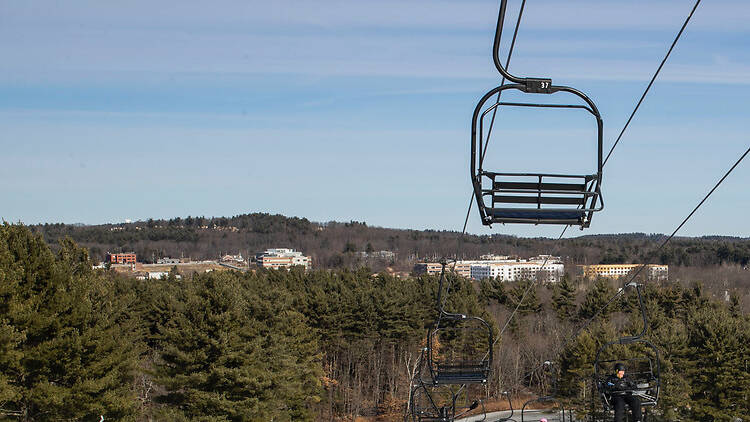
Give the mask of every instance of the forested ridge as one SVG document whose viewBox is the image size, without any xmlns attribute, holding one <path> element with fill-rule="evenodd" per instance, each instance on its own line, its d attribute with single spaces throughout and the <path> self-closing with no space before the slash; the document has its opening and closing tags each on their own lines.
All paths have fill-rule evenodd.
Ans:
<svg viewBox="0 0 750 422">
<path fill-rule="evenodd" d="M 361 267 L 309 271 L 214 272 L 164 280 L 139 281 L 107 270 L 92 270 L 88 250 L 69 239 L 58 239 L 52 246 L 26 226 L 4 224 L 0 234 L 0 419 L 31 421 L 56 420 L 133 420 L 260 421 L 351 420 L 356 416 L 378 416 L 383 420 L 402 420 L 411 375 L 427 328 L 435 316 L 436 277 L 426 276 L 400 278 Z M 593 355 L 600 344 L 641 329 L 633 295 L 626 295 L 616 301 L 564 350 L 558 350 L 564 339 L 599 309 L 614 293 L 619 283 L 603 279 L 587 281 L 568 276 L 556 285 L 533 285 L 524 297 L 530 282 L 506 283 L 489 280 L 474 282 L 456 277 L 446 308 L 490 320 L 497 334 L 514 307 L 520 310 L 496 345 L 493 376 L 488 388 L 490 398 L 497 398 L 502 391 L 528 395 L 549 391 L 547 378 L 533 371 L 544 359 L 558 362 L 561 393 L 579 412 L 586 412 Z M 701 275 L 684 273 L 679 282 L 645 282 L 645 295 L 649 316 L 648 338 L 662 350 L 664 390 L 660 405 L 653 413 L 656 420 L 730 421 L 750 414 L 750 320 L 738 294 L 718 298 L 708 294 Z M 743 239 L 720 243 L 742 249 Z"/>
<path fill-rule="evenodd" d="M 135 251 L 141 260 L 148 261 L 164 256 L 200 259 L 217 259 L 220 253 L 241 253 L 247 256 L 274 247 L 294 248 L 312 257 L 315 268 L 354 268 L 365 265 L 377 270 L 390 266 L 408 271 L 417 260 L 453 256 L 462 259 L 478 258 L 482 254 L 492 253 L 525 257 L 541 254 L 558 255 L 575 264 L 639 263 L 644 262 L 696 267 L 729 264 L 747 266 L 750 261 L 750 239 L 730 237 L 709 236 L 697 238 L 675 238 L 654 257 L 650 253 L 666 236 L 659 234 L 641 234 L 587 235 L 568 239 L 524 238 L 502 235 L 462 235 L 456 231 L 404 230 L 369 226 L 363 221 L 317 223 L 303 218 L 254 213 L 228 217 L 209 218 L 191 217 L 117 224 L 91 225 L 46 224 L 30 226 L 33 231 L 42 235 L 52 246 L 66 236 L 90 250 L 92 259 L 102 261 L 107 251 L 114 252 Z M 369 260 L 356 253 L 386 250 L 397 253 L 394 261 Z"/>
</svg>

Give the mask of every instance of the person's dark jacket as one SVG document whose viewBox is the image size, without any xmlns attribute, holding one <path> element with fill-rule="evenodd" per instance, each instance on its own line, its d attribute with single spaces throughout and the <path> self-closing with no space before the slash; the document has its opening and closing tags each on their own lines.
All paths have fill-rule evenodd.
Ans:
<svg viewBox="0 0 750 422">
<path fill-rule="evenodd" d="M 636 389 L 636 384 L 630 379 L 626 376 L 619 378 L 615 375 L 610 375 L 607 379 L 605 383 L 605 387 L 608 391 L 613 392 L 630 391 Z"/>
</svg>

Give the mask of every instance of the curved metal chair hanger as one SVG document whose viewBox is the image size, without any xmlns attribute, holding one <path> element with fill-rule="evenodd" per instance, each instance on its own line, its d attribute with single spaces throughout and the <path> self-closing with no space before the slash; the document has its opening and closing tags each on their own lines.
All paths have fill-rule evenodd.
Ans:
<svg viewBox="0 0 750 422">
<path fill-rule="evenodd" d="M 509 409 L 511 413 L 506 417 L 497 419 L 497 422 L 517 422 L 513 418 L 515 410 L 514 410 L 510 394 L 508 391 L 504 391 L 501 395 L 505 396 L 508 402 Z"/>
</svg>

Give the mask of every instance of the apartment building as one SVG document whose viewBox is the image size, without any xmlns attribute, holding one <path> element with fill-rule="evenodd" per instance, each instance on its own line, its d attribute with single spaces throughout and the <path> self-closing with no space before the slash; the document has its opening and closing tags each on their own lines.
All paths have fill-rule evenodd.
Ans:
<svg viewBox="0 0 750 422">
<path fill-rule="evenodd" d="M 380 250 L 382 251 L 362 252 L 358 252 L 358 254 L 361 258 L 366 259 L 394 260 L 396 258 L 396 254 L 394 252 L 386 250 Z"/>
<path fill-rule="evenodd" d="M 269 249 L 262 253 L 256 255 L 256 259 L 258 266 L 265 268 L 279 269 L 280 268 L 289 268 L 293 266 L 303 266 L 307 269 L 309 269 L 311 265 L 311 258 L 291 249 L 283 248 L 277 248 L 273 249 Z"/>
<path fill-rule="evenodd" d="M 507 256 L 489 255 L 483 255 L 480 260 L 460 261 L 447 265 L 446 270 L 454 271 L 459 275 L 477 280 L 485 278 L 497 278 L 503 281 L 512 281 L 527 279 L 538 280 L 542 282 L 558 282 L 564 273 L 564 266 L 558 257 L 543 255 L 527 259 L 513 258 Z M 436 275 L 440 274 L 442 264 L 431 262 L 417 263 L 414 268 L 415 273 Z"/>
<path fill-rule="evenodd" d="M 535 280 L 545 283 L 559 282 L 564 273 L 564 264 L 558 261 L 548 261 L 546 262 L 530 261 L 524 262 L 494 262 L 471 265 L 471 278 L 477 280 L 488 278 L 497 279 L 501 281 Z"/>
<path fill-rule="evenodd" d="M 454 272 L 461 276 L 469 278 L 471 275 L 471 265 L 480 261 L 460 261 L 453 263 L 449 263 L 446 267 L 446 272 Z M 414 271 L 417 274 L 440 275 L 442 268 L 441 263 L 429 262 L 419 263 L 415 264 Z"/>
<path fill-rule="evenodd" d="M 624 276 L 629 275 L 632 271 L 636 270 L 644 264 L 607 264 L 605 265 L 579 265 L 579 274 L 587 278 L 594 278 L 598 276 L 617 279 Z M 647 264 L 644 270 L 648 280 L 668 280 L 668 265 Z"/>
</svg>

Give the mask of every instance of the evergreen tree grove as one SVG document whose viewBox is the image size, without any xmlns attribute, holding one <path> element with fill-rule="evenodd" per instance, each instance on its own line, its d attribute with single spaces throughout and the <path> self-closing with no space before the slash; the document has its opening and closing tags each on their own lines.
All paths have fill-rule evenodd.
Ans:
<svg viewBox="0 0 750 422">
<path fill-rule="evenodd" d="M 136 404 L 132 381 L 140 345 L 137 321 L 130 316 L 125 308 L 127 298 L 115 296 L 113 283 L 100 273 L 94 273 L 86 251 L 67 241 L 61 242 L 61 250 L 56 258 L 42 239 L 23 226 L 4 224 L 0 230 L 0 352 L 0 413 L 27 421 L 61 419 L 94 419 L 100 415 L 119 420 L 133 420 L 136 413 Z"/>
<path fill-rule="evenodd" d="M 691 398 L 691 408 L 693 416 L 700 420 L 732 421 L 750 414 L 750 403 L 748 396 L 750 389 L 750 372 L 747 365 L 750 354 L 750 327 L 746 320 L 731 317 L 729 310 L 708 306 L 692 312 L 688 319 L 689 353 L 685 360 L 685 373 L 690 378 Z"/>
<path fill-rule="evenodd" d="M 168 310 L 169 316 L 166 323 L 158 327 L 157 341 L 160 359 L 156 364 L 157 381 L 169 391 L 160 401 L 190 420 L 220 420 L 237 421 L 268 420 L 285 421 L 312 420 L 312 406 L 319 396 L 321 371 L 316 340 L 303 315 L 291 307 L 288 293 L 263 283 L 257 276 L 226 272 L 208 274 L 174 284 L 164 283 L 165 291 L 174 298 Z"/>
<path fill-rule="evenodd" d="M 610 304 L 610 306 L 604 308 L 604 305 L 611 299 L 615 292 L 609 279 L 598 277 L 594 285 L 586 294 L 579 310 L 579 318 L 584 319 L 592 318 L 600 311 L 599 318 L 606 318 L 608 314 L 612 312 L 614 307 L 615 303 Z"/>
<path fill-rule="evenodd" d="M 410 277 L 374 273 L 367 268 L 307 271 L 297 267 L 290 270 L 220 271 L 163 280 L 137 280 L 113 270 L 93 270 L 86 251 L 67 239 L 55 240 L 54 251 L 22 225 L 0 225 L 0 420 L 37 421 L 60 420 L 105 421 L 269 421 L 353 420 L 365 415 L 377 415 L 380 421 L 400 419 L 426 335 L 436 316 L 438 277 L 429 275 Z M 602 360 L 637 360 L 649 352 L 643 343 L 618 344 L 617 339 L 638 334 L 643 329 L 638 299 L 632 290 L 597 314 L 616 292 L 610 279 L 572 283 L 566 276 L 555 286 L 485 279 L 477 283 L 452 273 L 447 275 L 443 298 L 446 311 L 481 317 L 489 322 L 495 338 L 493 372 L 486 391 L 490 401 L 502 398 L 502 391 L 542 393 L 550 389 L 538 365 L 549 359 L 560 369 L 557 395 L 579 414 L 601 407 L 593 382 L 595 357 L 605 343 Z M 750 325 L 744 296 L 721 301 L 699 282 L 689 288 L 680 283 L 648 282 L 643 291 L 649 321 L 645 337 L 659 349 L 661 392 L 659 404 L 649 411 L 649 421 L 730 421 L 750 415 Z M 441 357 L 485 356 L 488 332 L 469 317 L 468 321 L 445 321 L 439 340 Z M 268 232 L 275 218 L 258 221 L 258 233 Z M 514 335 L 497 336 L 505 323 Z M 208 224 L 208 220 L 195 219 L 194 225 Z M 507 322 L 517 305 L 520 310 Z"/>
</svg>

